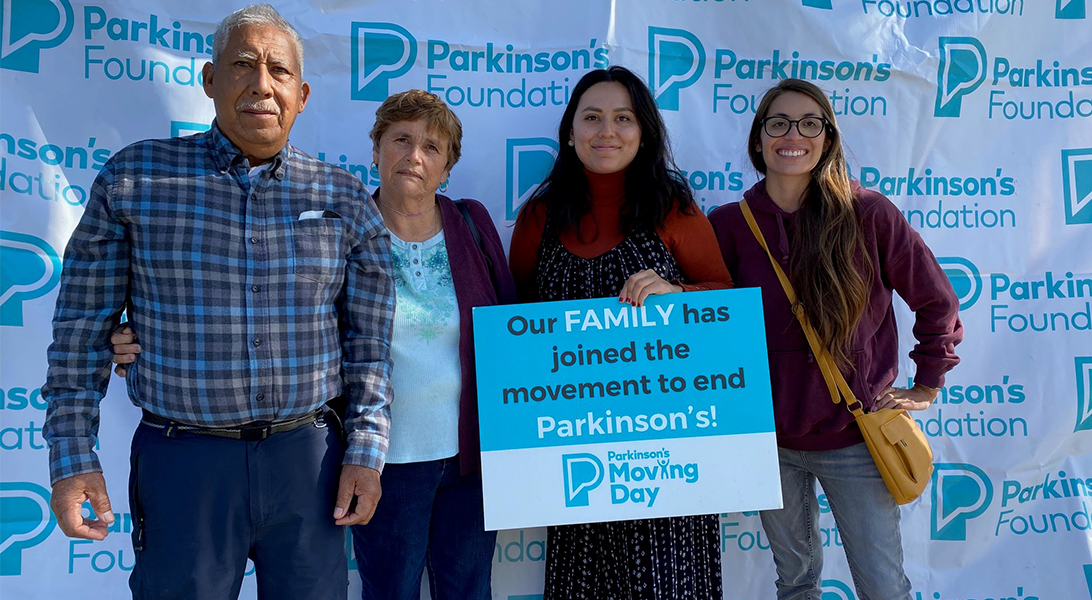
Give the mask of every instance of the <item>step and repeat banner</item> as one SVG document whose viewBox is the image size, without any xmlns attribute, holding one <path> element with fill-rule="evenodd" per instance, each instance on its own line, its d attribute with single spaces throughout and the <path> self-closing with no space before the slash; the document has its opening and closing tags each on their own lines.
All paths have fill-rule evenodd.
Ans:
<svg viewBox="0 0 1092 600">
<path fill-rule="evenodd" d="M 374 188 L 368 133 L 378 104 L 390 93 L 421 87 L 441 96 L 465 123 L 464 157 L 451 174 L 449 195 L 483 200 L 507 241 L 517 210 L 541 180 L 557 150 L 556 125 L 575 81 L 588 69 L 623 64 L 647 79 L 669 126 L 677 160 L 705 211 L 738 198 L 757 178 L 747 162 L 744 140 L 761 93 L 780 77 L 811 79 L 828 93 L 845 133 L 854 178 L 891 198 L 934 250 L 959 293 L 967 340 L 958 349 L 964 362 L 951 373 L 933 409 L 917 415 L 936 453 L 936 473 L 927 494 L 902 510 L 906 564 L 916 600 L 1073 600 L 1092 595 L 1092 61 L 1092 0 L 382 0 L 286 0 L 273 3 L 304 37 L 311 100 L 291 135 L 295 146 L 355 173 Z M 0 0 L 0 588 L 5 598 L 52 598 L 77 593 L 88 599 L 124 598 L 133 561 L 126 498 L 129 442 L 139 415 L 116 380 L 102 406 L 100 452 L 117 516 L 112 535 L 100 542 L 65 539 L 47 511 L 49 495 L 42 387 L 63 249 L 83 210 L 93 178 L 111 154 L 139 139 L 183 135 L 208 128 L 214 114 L 199 77 L 218 21 L 243 2 L 140 0 Z M 756 513 L 722 515 L 725 599 L 773 599 L 773 561 Z M 546 548 L 544 529 L 501 530 L 494 553 L 494 599 L 529 600 L 540 597 Z M 823 600 L 856 600 L 838 530 L 822 498 L 821 532 L 826 561 Z M 898 307 L 904 350 L 898 385 L 912 384 L 910 314 Z M 248 577 L 243 597 L 254 597 L 253 577 Z"/>
</svg>

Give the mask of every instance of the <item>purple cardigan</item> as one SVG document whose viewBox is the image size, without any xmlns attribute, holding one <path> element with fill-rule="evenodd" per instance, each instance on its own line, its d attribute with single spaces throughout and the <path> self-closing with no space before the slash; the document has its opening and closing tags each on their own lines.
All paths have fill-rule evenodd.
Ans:
<svg viewBox="0 0 1092 600">
<path fill-rule="evenodd" d="M 855 395 L 867 407 L 871 407 L 877 394 L 896 380 L 898 365 L 898 340 L 891 293 L 897 291 L 915 314 L 913 333 L 918 342 L 909 354 L 917 366 L 915 381 L 930 387 L 943 387 L 945 373 L 960 362 L 953 349 L 963 338 L 963 328 L 958 316 L 958 301 L 948 280 L 926 244 L 887 197 L 854 185 L 856 211 L 864 236 L 867 257 L 875 266 L 869 301 L 851 340 L 850 356 L 856 368 L 844 374 Z M 864 441 L 844 404 L 833 404 L 822 376 L 772 266 L 747 225 L 737 202 L 717 208 L 709 215 L 724 258 L 737 287 L 761 287 L 772 383 L 778 445 L 794 450 L 826 450 L 846 447 Z M 766 193 L 764 179 L 744 194 L 775 258 L 788 273 L 791 241 L 796 232 L 796 214 L 782 211 Z"/>
<path fill-rule="evenodd" d="M 452 200 L 438 194 L 443 229 L 459 311 L 460 325 L 459 352 L 462 376 L 459 421 L 459 444 L 460 470 L 463 475 L 480 471 L 480 444 L 472 320 L 472 307 L 517 303 L 515 287 L 498 232 L 487 210 L 480 202 L 470 199 L 463 200 L 481 236 L 481 248 L 476 242 L 465 220 Z M 491 259 L 492 279 L 483 252 Z"/>
</svg>

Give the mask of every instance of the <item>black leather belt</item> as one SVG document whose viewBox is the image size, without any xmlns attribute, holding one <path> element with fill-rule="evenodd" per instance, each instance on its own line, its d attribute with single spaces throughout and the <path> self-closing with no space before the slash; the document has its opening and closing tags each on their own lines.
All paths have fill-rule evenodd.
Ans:
<svg viewBox="0 0 1092 600">
<path fill-rule="evenodd" d="M 178 432 L 182 432 L 220 437 L 245 441 L 261 441 L 273 434 L 290 431 L 302 426 L 315 422 L 323 417 L 328 408 L 322 407 L 293 420 L 275 423 L 257 423 L 231 428 L 212 428 L 189 425 L 176 422 L 159 416 L 144 410 L 141 423 L 151 427 L 163 430 L 165 436 L 172 437 Z"/>
</svg>

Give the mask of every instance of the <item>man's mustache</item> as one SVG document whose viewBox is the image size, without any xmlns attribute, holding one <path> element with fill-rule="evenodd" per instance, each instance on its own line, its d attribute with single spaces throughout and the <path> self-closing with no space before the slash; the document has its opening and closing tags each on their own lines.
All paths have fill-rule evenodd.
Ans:
<svg viewBox="0 0 1092 600">
<path fill-rule="evenodd" d="M 276 103 L 268 101 L 262 101 L 258 102 L 241 102 L 236 105 L 236 111 L 245 111 L 268 112 L 278 115 L 280 114 L 280 110 Z"/>
</svg>

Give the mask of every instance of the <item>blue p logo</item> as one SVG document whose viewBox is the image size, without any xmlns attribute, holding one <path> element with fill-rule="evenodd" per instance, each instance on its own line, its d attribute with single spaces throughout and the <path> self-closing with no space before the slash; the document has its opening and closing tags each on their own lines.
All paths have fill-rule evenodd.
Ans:
<svg viewBox="0 0 1092 600">
<path fill-rule="evenodd" d="M 1087 224 L 1092 223 L 1092 147 L 1082 149 L 1062 150 L 1062 168 L 1064 195 L 1065 218 L 1066 224 Z"/>
<path fill-rule="evenodd" d="M 939 37 L 939 52 L 940 60 L 938 68 L 936 101 L 934 114 L 938 117 L 960 117 L 962 97 L 976 90 L 985 81 L 987 57 L 984 47 L 978 40 L 972 37 Z"/>
<path fill-rule="evenodd" d="M 23 302 L 43 296 L 50 292 L 59 282 L 61 270 L 61 261 L 56 251 L 42 239 L 30 235 L 0 230 L 0 295 L 0 326 L 23 326 Z"/>
<path fill-rule="evenodd" d="M 64 42 L 72 32 L 74 19 L 73 10 L 69 0 L 0 0 L 0 68 L 35 73 L 39 73 L 40 50 L 57 46 Z"/>
<path fill-rule="evenodd" d="M 981 275 L 977 267 L 967 259 L 959 257 L 938 257 L 937 261 L 941 265 L 953 288 L 960 303 L 959 310 L 967 310 L 975 304 L 981 295 L 983 285 Z"/>
<path fill-rule="evenodd" d="M 186 136 L 207 131 L 211 128 L 211 124 L 203 123 L 171 120 L 170 123 L 171 130 L 170 137 L 177 137 Z"/>
<path fill-rule="evenodd" d="M 981 469 L 973 465 L 962 463 L 936 463 L 932 480 L 932 491 L 931 538 L 935 540 L 946 540 L 963 541 L 967 540 L 966 529 L 967 521 L 984 513 L 991 503 L 993 493 L 991 481 Z"/>
<path fill-rule="evenodd" d="M 1056 0 L 1056 19 L 1073 20 L 1086 19 L 1086 0 Z"/>
<path fill-rule="evenodd" d="M 581 507 L 589 505 L 589 492 L 597 487 L 603 482 L 604 470 L 602 462 L 595 455 L 584 453 L 577 454 L 562 455 L 566 507 Z"/>
<path fill-rule="evenodd" d="M 56 526 L 56 522 L 49 508 L 50 493 L 44 488 L 33 483 L 13 482 L 0 482 L 0 576 L 19 575 L 22 570 L 22 551 L 43 542 L 52 532 Z"/>
<path fill-rule="evenodd" d="M 393 23 L 353 22 L 351 26 L 351 100 L 383 102 L 390 94 L 390 81 L 407 73 L 415 63 L 417 54 L 417 42 L 407 29 Z"/>
<path fill-rule="evenodd" d="M 706 58 L 704 49 L 699 39 L 687 30 L 656 27 L 649 27 L 649 85 L 657 104 L 663 110 L 679 111 L 679 93 L 681 89 L 691 86 L 699 79 L 703 71 Z"/>
<path fill-rule="evenodd" d="M 830 579 L 821 581 L 822 589 L 821 600 L 856 600 L 854 593 L 847 584 L 839 580 Z"/>
<path fill-rule="evenodd" d="M 1075 357 L 1075 366 L 1077 390 L 1078 412 L 1075 431 L 1092 430 L 1092 357 Z"/>
<path fill-rule="evenodd" d="M 508 139 L 506 145 L 506 219 L 515 220 L 521 207 L 533 194 L 549 173 L 553 166 L 559 151 L 557 143 L 553 139 L 537 137 L 527 138 Z"/>
</svg>

